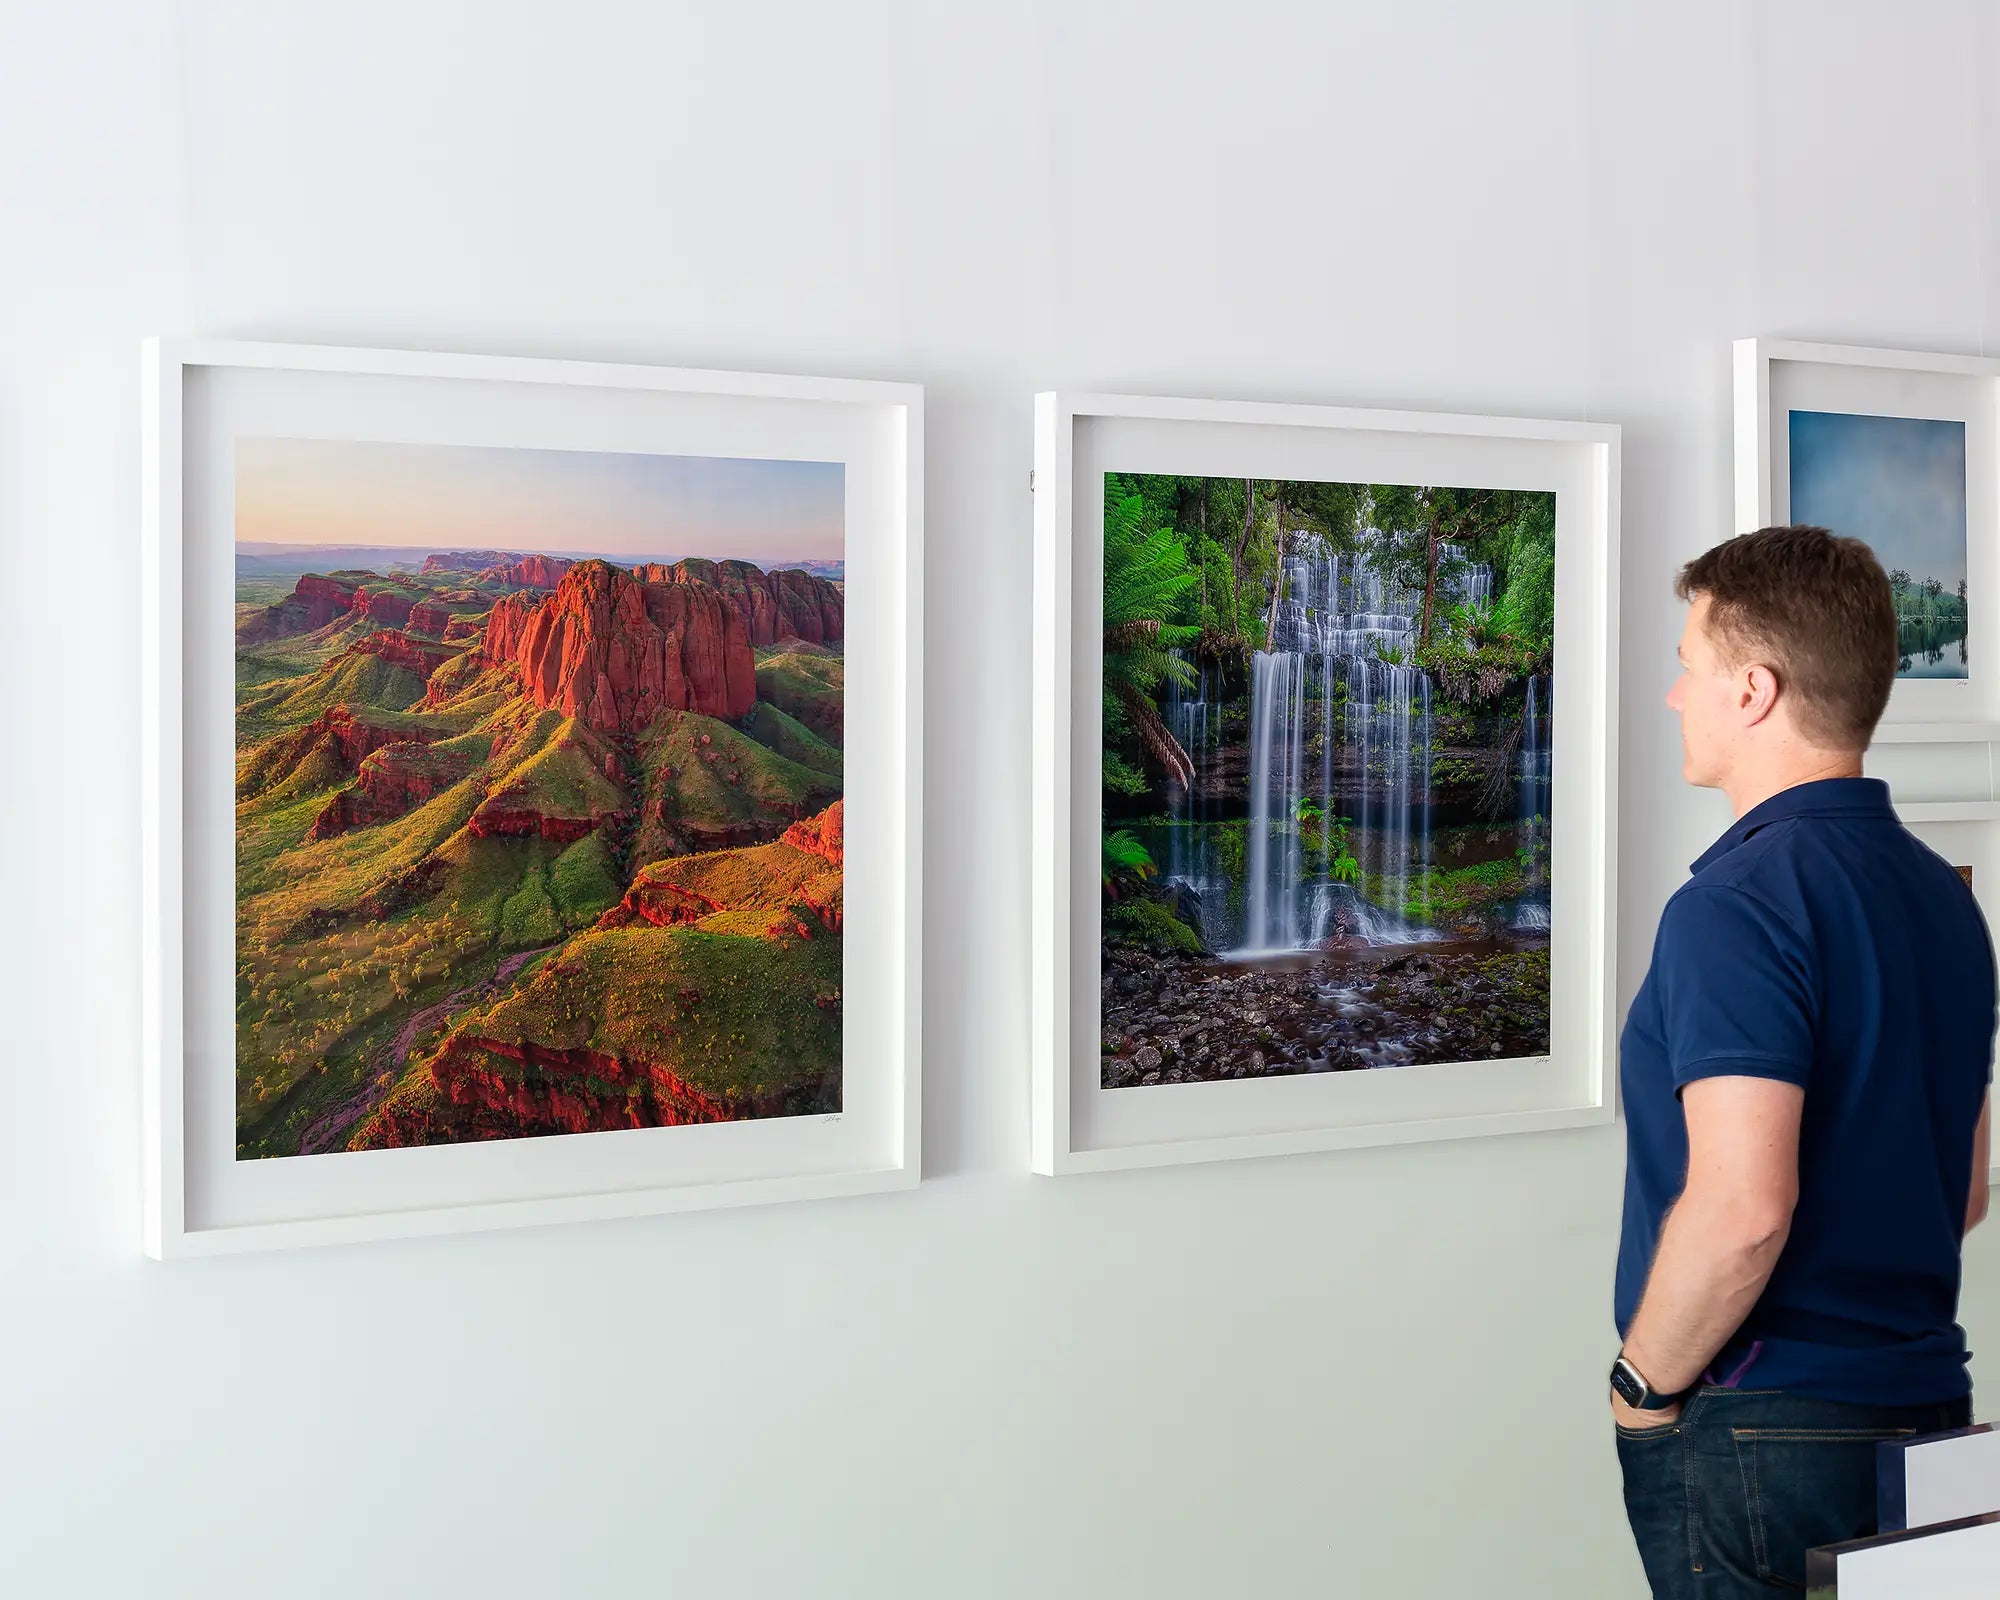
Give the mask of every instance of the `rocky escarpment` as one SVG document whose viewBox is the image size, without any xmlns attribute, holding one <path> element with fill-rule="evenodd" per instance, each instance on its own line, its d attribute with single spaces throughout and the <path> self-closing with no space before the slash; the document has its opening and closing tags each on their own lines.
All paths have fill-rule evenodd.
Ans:
<svg viewBox="0 0 2000 1600">
<path fill-rule="evenodd" d="M 293 593 L 282 600 L 253 613 L 238 622 L 236 632 L 238 642 L 246 645 L 313 631 L 350 612 L 359 583 L 332 576 L 308 574 L 298 578 Z"/>
<path fill-rule="evenodd" d="M 399 631 L 385 629 L 358 641 L 348 649 L 350 654 L 376 656 L 410 670 L 427 682 L 439 667 L 459 654 L 458 650 Z"/>
<path fill-rule="evenodd" d="M 405 594 L 364 584 L 355 589 L 349 612 L 398 629 L 410 620 L 414 602 Z"/>
<path fill-rule="evenodd" d="M 495 603 L 487 626 L 482 657 L 490 664 L 512 663 L 519 673 L 523 691 L 535 704 L 575 717 L 597 732 L 615 735 L 641 733 L 662 709 L 685 710 L 728 720 L 743 716 L 756 702 L 755 662 L 746 616 L 718 591 L 702 584 L 646 584 L 603 561 L 586 561 L 571 567 L 553 592 L 538 599 L 513 594 Z"/>
<path fill-rule="evenodd" d="M 407 728 L 407 719 L 343 703 L 331 706 L 307 724 L 268 740 L 248 754 L 238 775 L 239 798 L 258 793 L 310 763 L 320 774 L 356 774 L 371 754 L 400 741 L 423 741 L 425 734 Z"/>
<path fill-rule="evenodd" d="M 350 1147 L 360 1149 L 692 1124 L 783 1113 L 782 1103 L 733 1105 L 695 1088 L 662 1063 L 630 1060 L 586 1048 L 563 1048 L 469 1035 L 454 1037 L 426 1067 L 434 1093 L 395 1096 L 359 1130 Z"/>
<path fill-rule="evenodd" d="M 477 573 L 475 582 L 491 587 L 546 590 L 555 588 L 569 569 L 576 564 L 568 558 L 539 554 L 505 558 Z"/>
<path fill-rule="evenodd" d="M 529 807 L 507 804 L 505 797 L 493 797 L 482 803 L 468 820 L 467 827 L 472 836 L 480 838 L 540 838 L 563 844 L 570 843 L 595 831 L 631 820 L 631 812 L 597 812 L 579 816 L 552 815 Z"/>
<path fill-rule="evenodd" d="M 490 550 L 463 550 L 434 553 L 427 557 L 420 570 L 423 575 L 454 573 L 474 574 L 496 566 L 503 566 L 514 558 L 511 552 Z"/>
<path fill-rule="evenodd" d="M 391 627 L 401 627 L 410 621 L 414 601 L 392 581 L 386 582 L 373 573 L 353 572 L 333 574 L 305 574 L 297 580 L 292 595 L 238 622 L 237 642 L 248 644 L 315 631 L 343 617 L 363 618 Z"/>
<path fill-rule="evenodd" d="M 307 835 L 311 840 L 323 839 L 400 816 L 436 797 L 465 775 L 467 764 L 435 750 L 420 739 L 404 738 L 371 751 L 360 763 L 354 785 L 337 793 L 319 813 Z"/>
<path fill-rule="evenodd" d="M 716 589 L 744 612 L 754 646 L 764 648 L 795 638 L 812 644 L 834 644 L 844 638 L 844 595 L 832 582 L 797 569 L 776 569 L 768 572 L 747 561 L 689 558 L 672 564 L 648 563 L 633 570 L 646 583 L 699 584 Z"/>
<path fill-rule="evenodd" d="M 837 867 L 844 865 L 843 836 L 844 801 L 835 801 L 817 816 L 803 819 L 789 827 L 782 836 L 782 842 L 822 857 Z"/>
<path fill-rule="evenodd" d="M 703 923 L 713 930 L 774 940 L 813 939 L 842 927 L 841 801 L 792 825 L 779 840 L 766 844 L 652 861 L 638 876 L 619 903 L 602 914 L 598 927 L 614 930 L 642 923 L 661 928 Z"/>
</svg>

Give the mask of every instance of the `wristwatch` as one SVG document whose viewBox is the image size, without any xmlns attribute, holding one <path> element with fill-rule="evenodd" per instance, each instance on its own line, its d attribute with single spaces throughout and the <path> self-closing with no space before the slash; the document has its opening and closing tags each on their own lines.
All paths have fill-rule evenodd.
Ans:
<svg viewBox="0 0 2000 1600">
<path fill-rule="evenodd" d="M 1610 1385 L 1613 1392 L 1633 1409 L 1644 1411 L 1664 1410 L 1683 1402 L 1692 1391 L 1692 1387 L 1673 1393 L 1659 1393 L 1621 1352 L 1614 1362 L 1610 1375 Z"/>
</svg>

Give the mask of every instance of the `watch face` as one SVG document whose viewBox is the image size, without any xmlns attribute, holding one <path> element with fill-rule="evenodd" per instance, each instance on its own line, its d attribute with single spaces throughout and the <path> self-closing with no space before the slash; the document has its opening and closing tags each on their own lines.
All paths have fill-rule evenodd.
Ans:
<svg viewBox="0 0 2000 1600">
<path fill-rule="evenodd" d="M 1645 1385 L 1622 1359 L 1613 1366 L 1610 1380 L 1612 1388 L 1628 1405 L 1639 1406 L 1646 1395 Z"/>
</svg>

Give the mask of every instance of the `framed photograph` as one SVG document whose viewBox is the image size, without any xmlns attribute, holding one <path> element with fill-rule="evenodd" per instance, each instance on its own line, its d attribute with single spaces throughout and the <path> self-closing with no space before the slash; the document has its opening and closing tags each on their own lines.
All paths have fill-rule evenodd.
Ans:
<svg viewBox="0 0 2000 1600">
<path fill-rule="evenodd" d="M 1050 1174 L 1585 1125 L 1611 1118 L 1618 429 L 1592 424 L 1111 395 L 1042 394 L 1036 407 L 1033 1167 Z"/>
<path fill-rule="evenodd" d="M 921 389 L 911 385 L 551 361 L 237 343 L 150 341 L 144 351 L 145 1250 L 156 1258 L 904 1188 L 919 1178 Z"/>
<path fill-rule="evenodd" d="M 1735 345 L 1736 519 L 1739 531 L 1792 522 L 1814 523 L 1869 543 L 1889 573 L 1899 617 L 1902 652 L 1898 677 L 1879 737 L 1886 742 L 1984 742 L 2000 736 L 2000 459 L 1996 459 L 1995 396 L 2000 360 L 1748 338 Z"/>
</svg>

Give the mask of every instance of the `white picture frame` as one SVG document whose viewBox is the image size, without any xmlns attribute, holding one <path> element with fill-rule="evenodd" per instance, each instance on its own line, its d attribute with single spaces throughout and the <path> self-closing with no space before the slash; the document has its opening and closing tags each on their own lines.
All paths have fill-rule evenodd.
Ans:
<svg viewBox="0 0 2000 1600">
<path fill-rule="evenodd" d="M 908 1189 L 920 1177 L 921 738 L 923 391 L 914 384 L 569 361 L 191 339 L 148 339 L 142 349 L 143 1250 L 155 1260 Z M 228 996 L 217 994 L 216 950 L 233 951 L 229 783 L 215 752 L 233 749 L 226 671 L 234 640 L 215 618 L 229 616 L 230 520 L 219 468 L 233 428 L 339 439 L 845 461 L 847 596 L 852 644 L 847 669 L 846 863 L 869 887 L 845 898 L 842 1111 L 831 1114 L 240 1161 L 216 1104 L 235 1068 Z"/>
<path fill-rule="evenodd" d="M 1614 1117 L 1615 845 L 1619 429 L 1608 424 L 1054 391 L 1036 397 L 1034 490 L 1035 578 L 1031 1168 L 1053 1175 L 1594 1125 Z M 1101 824 L 1102 486 L 1105 469 L 1240 477 L 1553 489 L 1558 492 L 1554 917 L 1551 1054 L 1531 1059 L 1104 1090 L 1099 1080 L 1100 887 L 1095 844 Z"/>
<path fill-rule="evenodd" d="M 1981 744 L 2000 739 L 2000 359 L 1763 338 L 1745 338 L 1733 344 L 1735 522 L 1738 533 L 1791 521 L 1789 416 L 1797 410 L 1964 422 L 1965 463 L 1967 676 L 1960 678 L 1899 677 L 1876 737 L 1878 744 Z"/>
</svg>

